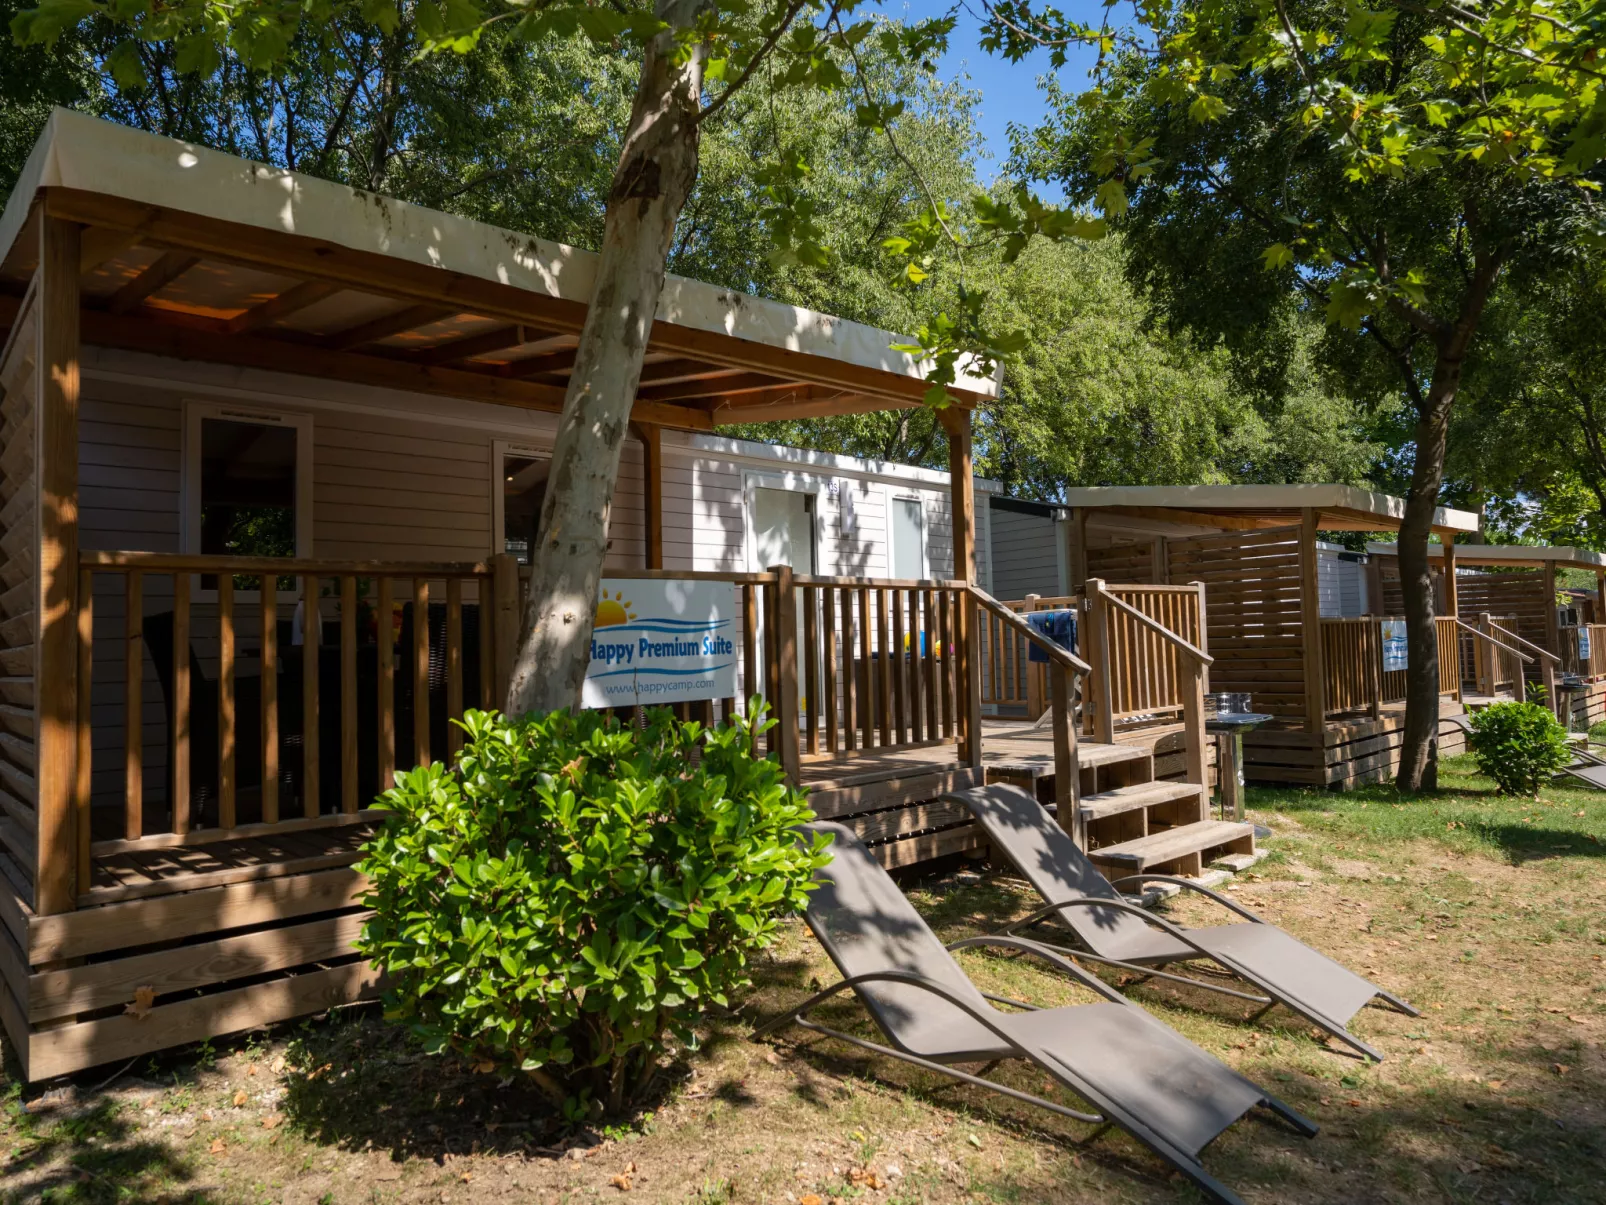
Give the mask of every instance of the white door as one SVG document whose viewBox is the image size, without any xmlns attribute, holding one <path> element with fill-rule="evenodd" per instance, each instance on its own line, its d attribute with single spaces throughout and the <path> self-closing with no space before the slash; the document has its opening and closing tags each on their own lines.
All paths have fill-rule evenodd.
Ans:
<svg viewBox="0 0 1606 1205">
<path fill-rule="evenodd" d="M 897 579 L 916 580 L 926 578 L 924 517 L 922 501 L 917 497 L 896 497 L 891 500 L 892 554 L 892 576 Z"/>
<path fill-rule="evenodd" d="M 815 497 L 811 494 L 775 488 L 755 487 L 753 507 L 753 568 L 760 572 L 777 565 L 788 565 L 798 574 L 812 574 L 816 572 L 814 516 Z M 759 617 L 759 682 L 743 686 L 748 695 L 764 692 L 763 669 L 770 654 L 762 608 Z M 816 650 L 805 650 L 803 639 L 803 616 L 800 609 L 798 617 L 797 648 L 800 665 L 803 657 L 815 654 Z M 799 707 L 805 709 L 804 678 L 799 668 Z"/>
</svg>

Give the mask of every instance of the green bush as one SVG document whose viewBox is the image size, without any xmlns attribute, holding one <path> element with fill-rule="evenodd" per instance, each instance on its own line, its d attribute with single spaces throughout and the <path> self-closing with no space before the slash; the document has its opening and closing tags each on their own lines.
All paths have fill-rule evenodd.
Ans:
<svg viewBox="0 0 1606 1205">
<path fill-rule="evenodd" d="M 671 1037 L 695 1046 L 694 1026 L 710 1006 L 727 1006 L 732 992 L 749 984 L 749 958 L 771 941 L 779 918 L 804 909 L 827 839 L 801 847 L 792 829 L 813 817 L 801 792 L 786 786 L 777 763 L 750 755 L 753 732 L 768 727 L 756 703 L 750 715 L 714 730 L 653 711 L 644 730 L 597 712 L 558 712 L 512 721 L 495 712 L 468 711 L 463 724 L 468 737 L 454 770 L 437 763 L 405 773 L 377 804 L 392 813 L 365 849 L 366 903 L 375 910 L 360 939 L 359 949 L 388 973 L 387 1014 L 410 1025 L 432 1052 L 453 1051 L 484 1070 L 524 1071 L 572 1117 L 604 1108 L 615 1112 L 647 1086 Z"/>
<path fill-rule="evenodd" d="M 1468 743 L 1481 772 L 1496 781 L 1503 793 L 1535 795 L 1550 778 L 1570 761 L 1572 756 L 1565 730 L 1548 708 L 1532 702 L 1502 702 L 1487 707 L 1473 714 Z"/>
</svg>

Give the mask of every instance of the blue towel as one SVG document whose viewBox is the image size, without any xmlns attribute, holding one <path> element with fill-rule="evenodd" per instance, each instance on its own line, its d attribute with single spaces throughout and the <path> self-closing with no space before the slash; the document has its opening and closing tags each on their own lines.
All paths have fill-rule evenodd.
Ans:
<svg viewBox="0 0 1606 1205">
<path fill-rule="evenodd" d="M 1069 652 L 1076 652 L 1076 615 L 1073 609 L 1063 609 L 1025 613 L 1024 618 L 1035 632 L 1053 641 Z M 1033 642 L 1029 648 L 1029 663 L 1048 663 L 1050 659 L 1047 653 Z"/>
</svg>

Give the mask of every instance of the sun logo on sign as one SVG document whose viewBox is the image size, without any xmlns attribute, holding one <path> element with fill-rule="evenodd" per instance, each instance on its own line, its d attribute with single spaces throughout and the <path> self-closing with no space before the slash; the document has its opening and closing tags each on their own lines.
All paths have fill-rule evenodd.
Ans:
<svg viewBox="0 0 1606 1205">
<path fill-rule="evenodd" d="M 611 597 L 604 591 L 596 608 L 594 620 L 594 628 L 600 628 L 621 625 L 638 618 L 632 610 L 633 604 L 630 600 L 624 600 L 622 592 L 617 592 Z"/>
</svg>

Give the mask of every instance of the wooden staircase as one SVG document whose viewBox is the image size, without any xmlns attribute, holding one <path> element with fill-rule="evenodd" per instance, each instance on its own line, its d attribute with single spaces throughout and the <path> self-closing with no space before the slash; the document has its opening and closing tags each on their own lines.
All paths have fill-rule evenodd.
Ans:
<svg viewBox="0 0 1606 1205">
<path fill-rule="evenodd" d="M 1082 742 L 1076 748 L 1081 775 L 1079 809 L 1086 832 L 1089 857 L 1110 879 L 1149 871 L 1190 876 L 1200 875 L 1206 862 L 1224 853 L 1255 853 L 1253 825 L 1209 819 L 1208 788 L 1196 783 L 1154 780 L 1154 754 L 1137 744 Z M 1044 756 L 1019 757 L 989 753 L 986 757 L 987 781 L 1011 781 L 1033 792 L 1052 811 L 1055 796 L 1052 759 Z"/>
</svg>

